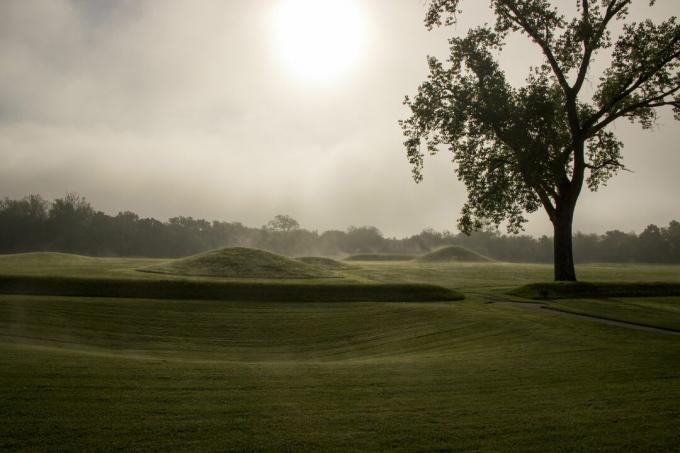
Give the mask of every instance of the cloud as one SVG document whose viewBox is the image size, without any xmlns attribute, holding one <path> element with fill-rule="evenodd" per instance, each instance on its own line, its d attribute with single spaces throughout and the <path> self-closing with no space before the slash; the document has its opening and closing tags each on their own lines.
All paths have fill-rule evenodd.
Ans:
<svg viewBox="0 0 680 453">
<path fill-rule="evenodd" d="M 400 101 L 426 77 L 425 55 L 445 55 L 447 30 L 428 33 L 422 25 L 422 2 L 361 1 L 371 27 L 360 67 L 333 86 L 320 88 L 304 85 L 283 68 L 272 43 L 271 16 L 275 1 L 242 2 L 169 0 L 163 1 L 7 0 L 0 3 L 0 158 L 0 195 L 16 197 L 36 191 L 50 198 L 71 190 L 80 192 L 105 211 L 133 210 L 144 216 L 192 215 L 261 225 L 277 213 L 290 213 L 307 227 L 320 229 L 371 224 L 391 235 L 411 234 L 427 227 L 452 229 L 466 194 L 454 176 L 447 152 L 426 161 L 425 181 L 417 186 L 411 179 L 397 120 L 407 115 Z M 639 146 L 657 148 L 656 157 L 640 172 L 600 194 L 586 198 L 579 226 L 589 230 L 639 227 L 626 210 L 633 200 L 646 198 L 652 193 L 664 202 L 680 188 L 662 162 L 673 157 L 678 131 L 671 123 L 657 134 L 641 136 L 634 130 L 621 125 L 632 160 Z M 676 214 L 666 207 L 653 211 L 645 221 L 664 223 Z M 550 231 L 544 215 L 537 215 L 528 230 L 535 233 Z M 597 213 L 609 208 L 607 220 Z M 662 186 L 663 194 L 651 190 Z"/>
</svg>

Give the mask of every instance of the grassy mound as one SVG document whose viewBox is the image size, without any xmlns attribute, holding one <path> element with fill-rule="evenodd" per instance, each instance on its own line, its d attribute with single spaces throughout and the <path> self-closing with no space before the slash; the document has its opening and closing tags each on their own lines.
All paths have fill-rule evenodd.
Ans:
<svg viewBox="0 0 680 453">
<path fill-rule="evenodd" d="M 353 267 L 347 264 L 330 258 L 322 257 L 300 257 L 295 260 L 311 265 L 316 266 L 323 269 L 333 270 L 337 270 L 352 269 Z"/>
<path fill-rule="evenodd" d="M 345 261 L 409 261 L 417 258 L 417 256 L 408 254 L 355 254 L 357 255 L 352 255 L 345 258 Z"/>
<path fill-rule="evenodd" d="M 563 282 L 551 282 L 547 283 L 537 283 L 525 285 L 513 290 L 508 294 L 530 299 L 573 299 L 619 297 L 659 297 L 680 296 L 680 283 L 657 282 Z"/>
<path fill-rule="evenodd" d="M 493 261 L 492 259 L 466 248 L 458 246 L 450 246 L 436 250 L 421 257 L 418 260 L 422 262 L 489 262 Z"/>
<path fill-rule="evenodd" d="M 245 301 L 298 302 L 342 302 L 365 301 L 388 302 L 423 302 L 461 300 L 465 296 L 457 292 L 440 286 L 424 284 L 406 284 L 396 283 L 376 284 L 333 282 L 289 282 L 198 280 L 185 279 L 169 280 L 60 277 L 30 276 L 0 276 L 0 294 L 50 295 L 55 296 L 132 298 Z"/>
<path fill-rule="evenodd" d="M 163 264 L 150 266 L 137 269 L 141 271 L 179 275 L 236 278 L 287 279 L 318 278 L 334 277 L 334 275 L 323 268 L 262 250 L 242 247 L 234 247 L 211 251 L 171 261 Z"/>
</svg>

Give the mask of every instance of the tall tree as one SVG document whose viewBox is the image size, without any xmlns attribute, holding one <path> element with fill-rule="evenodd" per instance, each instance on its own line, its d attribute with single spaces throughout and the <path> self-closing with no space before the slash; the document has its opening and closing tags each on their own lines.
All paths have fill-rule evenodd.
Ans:
<svg viewBox="0 0 680 453">
<path fill-rule="evenodd" d="M 278 214 L 273 218 L 275 219 L 270 220 L 263 228 L 267 230 L 276 231 L 285 233 L 289 233 L 291 231 L 298 230 L 300 227 L 299 223 L 293 218 L 291 216 Z"/>
<path fill-rule="evenodd" d="M 572 222 L 577 201 L 584 185 L 596 191 L 623 167 L 620 142 L 610 128 L 615 121 L 625 118 L 647 129 L 653 127 L 658 107 L 671 106 L 676 120 L 680 119 L 680 29 L 674 16 L 656 24 L 649 20 L 634 22 L 627 19 L 632 0 L 580 0 L 570 16 L 565 11 L 573 2 L 542 0 L 489 0 L 496 20 L 494 26 L 482 26 L 469 30 L 466 36 L 450 38 L 450 56 L 446 64 L 433 57 L 428 58 L 430 73 L 413 98 L 404 100 L 413 114 L 400 122 L 406 139 L 405 144 L 416 182 L 421 180 L 424 154 L 421 143 L 429 153 L 436 153 L 443 144 L 452 151 L 458 177 L 469 191 L 458 226 L 464 232 L 507 222 L 509 231 L 518 232 L 526 221 L 525 214 L 544 208 L 554 227 L 555 280 L 576 280 L 572 248 Z M 496 59 L 511 34 L 519 34 L 531 40 L 541 52 L 543 64 L 530 68 L 524 86 L 513 87 Z M 429 0 L 425 23 L 428 28 L 454 24 L 463 0 Z M 593 78 L 593 60 L 599 54 L 608 60 L 608 67 Z M 587 81 L 597 81 L 595 89 L 584 89 Z M 611 29 L 621 29 L 615 36 Z"/>
</svg>

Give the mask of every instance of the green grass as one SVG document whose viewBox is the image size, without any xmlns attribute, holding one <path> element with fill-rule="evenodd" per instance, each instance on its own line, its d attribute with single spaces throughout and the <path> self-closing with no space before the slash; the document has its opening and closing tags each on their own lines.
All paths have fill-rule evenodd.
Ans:
<svg viewBox="0 0 680 453">
<path fill-rule="evenodd" d="M 508 291 L 522 285 L 550 281 L 553 276 L 553 266 L 542 264 L 523 264 L 498 262 L 486 263 L 425 263 L 412 261 L 410 262 L 372 262 L 374 263 L 362 262 L 360 270 L 348 272 L 348 275 L 384 282 L 417 282 L 435 284 L 465 291 Z M 676 283 L 680 283 L 680 266 L 674 265 L 592 264 L 577 266 L 578 277 L 585 281 L 618 282 L 662 281 Z"/>
<path fill-rule="evenodd" d="M 303 283 L 285 281 L 221 281 L 120 279 L 34 276 L 0 276 L 0 294 L 52 295 L 90 297 L 149 298 L 162 299 L 191 299 L 233 301 L 271 301 L 280 302 L 339 301 L 345 302 L 364 301 L 399 302 L 446 301 L 459 300 L 463 298 L 462 294 L 450 289 L 435 285 L 406 283 L 308 282 Z"/>
<path fill-rule="evenodd" d="M 329 258 L 323 257 L 300 257 L 295 259 L 304 263 L 316 266 L 320 268 L 334 271 L 352 269 L 352 266 L 348 264 Z"/>
<path fill-rule="evenodd" d="M 418 258 L 418 261 L 425 262 L 475 262 L 479 263 L 494 261 L 488 257 L 463 247 L 457 246 L 450 246 L 441 248 Z"/>
<path fill-rule="evenodd" d="M 462 289 L 469 298 L 453 303 L 388 303 L 372 301 L 350 303 L 310 300 L 306 303 L 12 295 L 0 295 L 0 450 L 271 451 L 619 451 L 675 451 L 680 443 L 680 343 L 678 337 L 561 317 L 519 307 L 484 303 L 487 297 L 523 284 L 545 281 L 552 273 L 549 266 L 496 263 L 447 263 L 388 262 L 354 264 L 341 279 L 285 281 L 287 285 L 425 283 Z M 267 280 L 232 280 L 139 273 L 133 269 L 161 261 L 117 259 L 102 260 L 64 255 L 0 256 L 0 276 L 104 279 L 119 284 L 134 277 L 147 284 L 267 283 Z M 668 327 L 680 322 L 678 298 L 631 298 L 604 300 L 558 300 L 554 308 L 595 312 Z M 579 276 L 597 281 L 680 281 L 679 266 L 620 266 L 596 265 L 578 267 Z"/>
<path fill-rule="evenodd" d="M 512 295 L 530 299 L 564 299 L 587 298 L 630 297 L 649 297 L 680 296 L 680 283 L 664 282 L 550 282 L 548 283 L 535 283 L 522 286 L 509 292 Z"/>
<path fill-rule="evenodd" d="M 355 254 L 357 255 L 352 255 L 345 258 L 345 261 L 363 261 L 367 262 L 374 261 L 385 261 L 389 262 L 396 261 L 409 261 L 417 258 L 417 255 L 405 254 Z"/>
<path fill-rule="evenodd" d="M 98 449 L 177 450 L 319 450 L 336 451 L 379 450 L 410 451 L 457 450 L 586 451 L 673 450 L 680 440 L 674 425 L 680 415 L 680 379 L 676 370 L 680 354 L 678 339 L 543 316 L 510 307 L 487 306 L 473 301 L 456 304 L 255 304 L 2 296 L 0 300 L 2 327 L 0 390 L 1 447 L 7 449 L 79 450 Z"/>
<path fill-rule="evenodd" d="M 587 315 L 648 326 L 665 328 L 680 331 L 680 297 L 653 297 L 649 298 L 631 297 L 623 298 L 561 300 L 550 303 L 549 307 L 567 312 Z"/>
<path fill-rule="evenodd" d="M 327 278 L 336 276 L 326 268 L 296 260 L 262 250 L 240 247 L 234 247 L 215 250 L 159 264 L 139 268 L 140 271 L 189 276 L 199 276 L 233 278 L 281 279 Z"/>
<path fill-rule="evenodd" d="M 46 252 L 35 252 L 19 254 L 0 255 L 0 275 L 64 276 L 83 277 L 132 278 L 142 278 L 157 279 L 158 275 L 138 272 L 136 268 L 165 263 L 168 260 L 141 258 L 96 258 L 70 254 Z"/>
</svg>

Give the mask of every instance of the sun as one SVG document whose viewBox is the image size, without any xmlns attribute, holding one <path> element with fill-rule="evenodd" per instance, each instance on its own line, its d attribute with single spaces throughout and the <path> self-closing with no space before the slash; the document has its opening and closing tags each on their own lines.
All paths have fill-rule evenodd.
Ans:
<svg viewBox="0 0 680 453">
<path fill-rule="evenodd" d="M 357 64 L 363 50 L 365 38 L 365 21 L 362 12 L 353 0 L 281 0 L 274 14 L 274 39 L 279 56 L 289 71 L 302 80 L 308 82 L 331 82 L 352 70 Z"/>
</svg>

